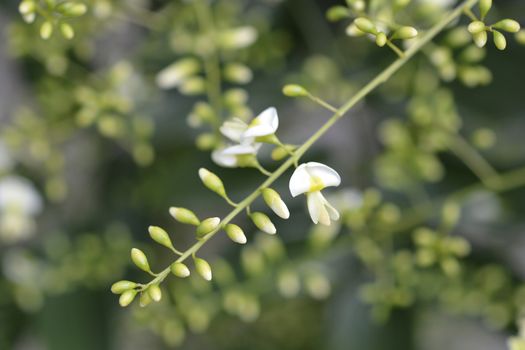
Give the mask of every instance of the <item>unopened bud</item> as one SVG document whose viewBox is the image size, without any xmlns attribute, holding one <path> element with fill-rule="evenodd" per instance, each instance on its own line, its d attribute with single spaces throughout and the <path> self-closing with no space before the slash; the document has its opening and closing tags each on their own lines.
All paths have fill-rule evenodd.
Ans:
<svg viewBox="0 0 525 350">
<path fill-rule="evenodd" d="M 171 272 L 176 276 L 181 278 L 185 278 L 189 276 L 190 275 L 190 271 L 186 265 L 180 262 L 174 262 L 170 267 Z"/>
<path fill-rule="evenodd" d="M 486 31 L 483 31 L 475 34 L 473 34 L 473 38 L 476 45 L 481 48 L 485 46 L 487 41 L 487 35 Z"/>
<path fill-rule="evenodd" d="M 43 23 L 40 28 L 40 35 L 42 39 L 46 40 L 50 38 L 53 32 L 53 26 L 51 22 L 47 21 Z"/>
<path fill-rule="evenodd" d="M 75 34 L 74 29 L 67 23 L 61 23 L 60 26 L 60 31 L 61 33 L 64 37 L 65 38 L 69 40 L 73 39 Z"/>
<path fill-rule="evenodd" d="M 269 234 L 274 234 L 276 233 L 276 229 L 274 225 L 271 221 L 268 216 L 263 213 L 259 212 L 255 212 L 250 215 L 250 216 L 254 224 L 262 231 Z"/>
<path fill-rule="evenodd" d="M 162 70 L 158 73 L 156 78 L 156 82 L 159 87 L 163 89 L 167 89 L 179 86 L 182 82 L 190 76 L 196 73 L 200 70 L 200 65 L 198 61 L 192 58 L 186 58 L 175 62 L 170 65 Z"/>
<path fill-rule="evenodd" d="M 373 22 L 368 19 L 363 17 L 359 17 L 354 20 L 354 22 L 357 28 L 363 32 L 371 34 L 376 34 L 377 30 Z"/>
<path fill-rule="evenodd" d="M 250 68 L 245 65 L 237 63 L 229 63 L 224 69 L 224 77 L 231 82 L 239 84 L 245 84 L 250 82 L 253 78 L 253 74 Z"/>
<path fill-rule="evenodd" d="M 480 15 L 483 20 L 492 7 L 492 0 L 481 0 L 479 3 Z"/>
<path fill-rule="evenodd" d="M 292 97 L 297 97 L 308 96 L 308 92 L 306 89 L 299 85 L 295 84 L 288 84 L 283 87 L 283 93 L 285 96 Z"/>
<path fill-rule="evenodd" d="M 275 214 L 284 219 L 288 219 L 290 215 L 289 211 L 286 205 L 278 193 L 274 190 L 270 188 L 266 188 L 262 190 L 262 195 L 265 202 L 274 212 Z"/>
<path fill-rule="evenodd" d="M 204 168 L 200 168 L 199 171 L 199 176 L 204 185 L 209 189 L 223 197 L 227 196 L 226 195 L 226 192 L 222 181 L 218 176 Z"/>
<path fill-rule="evenodd" d="M 515 33 L 519 31 L 520 29 L 520 25 L 517 21 L 510 19 L 504 19 L 492 25 L 492 27 L 498 29 L 508 32 Z"/>
<path fill-rule="evenodd" d="M 158 302 L 160 301 L 162 297 L 162 293 L 160 288 L 159 286 L 155 284 L 156 285 L 150 285 L 152 286 L 148 287 L 147 292 L 153 301 Z"/>
<path fill-rule="evenodd" d="M 212 271 L 210 266 L 206 260 L 199 258 L 194 258 L 195 266 L 197 271 L 199 275 L 207 281 L 211 281 L 212 277 Z"/>
<path fill-rule="evenodd" d="M 115 282 L 111 287 L 111 292 L 114 294 L 121 294 L 128 290 L 133 289 L 138 285 L 134 282 L 129 281 L 125 280 L 120 280 L 122 281 Z"/>
<path fill-rule="evenodd" d="M 405 40 L 414 38 L 418 35 L 418 31 L 413 27 L 409 26 L 403 26 L 395 31 L 393 35 L 393 39 L 398 39 Z"/>
<path fill-rule="evenodd" d="M 197 217 L 191 210 L 185 208 L 177 207 L 170 207 L 169 210 L 170 215 L 176 220 L 181 223 L 186 224 L 197 226 L 200 224 L 200 220 Z"/>
<path fill-rule="evenodd" d="M 152 299 L 147 290 L 142 292 L 139 299 L 139 303 L 140 307 L 145 307 L 149 305 L 152 301 Z"/>
<path fill-rule="evenodd" d="M 499 31 L 493 30 L 493 40 L 496 47 L 500 50 L 505 50 L 507 44 L 505 36 L 501 33 Z"/>
<path fill-rule="evenodd" d="M 121 294 L 120 298 L 119 299 L 119 303 L 121 307 L 125 307 L 129 305 L 134 299 L 137 293 L 137 291 L 133 289 L 129 290 L 128 290 Z"/>
<path fill-rule="evenodd" d="M 156 226 L 149 226 L 148 231 L 150 235 L 151 238 L 156 242 L 168 248 L 173 249 L 173 245 L 170 238 L 168 234 L 165 230 L 160 227 Z"/>
<path fill-rule="evenodd" d="M 386 34 L 381 32 L 376 37 L 376 41 L 375 41 L 377 46 L 382 47 L 386 44 L 387 40 Z"/>
<path fill-rule="evenodd" d="M 201 238 L 205 236 L 216 229 L 219 225 L 221 221 L 222 220 L 218 217 L 214 217 L 203 220 L 196 230 L 196 234 L 198 238 Z"/>
<path fill-rule="evenodd" d="M 181 82 L 180 87 L 179 85 L 179 90 L 182 94 L 192 96 L 201 94 L 205 92 L 206 88 L 206 84 L 205 80 L 201 77 L 189 77 Z"/>
<path fill-rule="evenodd" d="M 140 250 L 136 248 L 132 248 L 131 253 L 131 258 L 134 264 L 138 267 L 144 271 L 148 272 L 152 272 L 151 271 L 146 255 Z"/>
<path fill-rule="evenodd" d="M 244 244 L 248 241 L 242 229 L 238 226 L 234 224 L 228 224 L 225 228 L 225 230 L 229 238 L 233 241 L 240 244 Z"/>
<path fill-rule="evenodd" d="M 484 22 L 480 21 L 472 21 L 468 26 L 468 31 L 472 34 L 476 34 L 482 32 L 486 30 L 486 26 Z"/>
<path fill-rule="evenodd" d="M 61 3 L 55 7 L 55 11 L 63 15 L 63 16 L 72 17 L 76 17 L 84 15 L 87 11 L 87 7 L 86 5 L 81 3 L 67 2 L 62 2 L 64 3 Z"/>
<path fill-rule="evenodd" d="M 334 22 L 341 20 L 345 18 L 349 17 L 349 12 L 347 7 L 343 6 L 331 6 L 326 13 L 326 17 L 329 21 Z"/>
</svg>

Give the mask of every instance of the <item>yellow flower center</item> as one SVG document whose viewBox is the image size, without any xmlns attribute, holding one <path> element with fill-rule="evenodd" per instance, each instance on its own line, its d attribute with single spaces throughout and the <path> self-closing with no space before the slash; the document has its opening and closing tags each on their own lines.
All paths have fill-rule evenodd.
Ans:
<svg viewBox="0 0 525 350">
<path fill-rule="evenodd" d="M 252 127 L 257 126 L 261 124 L 261 120 L 260 122 L 259 118 L 256 118 L 254 119 L 250 122 L 249 127 Z"/>
<path fill-rule="evenodd" d="M 321 178 L 316 176 L 311 176 L 310 179 L 310 185 L 309 192 L 312 192 L 319 191 L 325 188 L 325 186 Z"/>
</svg>

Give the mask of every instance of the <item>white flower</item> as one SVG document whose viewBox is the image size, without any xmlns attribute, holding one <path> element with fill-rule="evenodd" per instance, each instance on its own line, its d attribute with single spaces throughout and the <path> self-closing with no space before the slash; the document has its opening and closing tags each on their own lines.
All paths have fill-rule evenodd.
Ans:
<svg viewBox="0 0 525 350">
<path fill-rule="evenodd" d="M 42 209 L 42 201 L 40 196 L 32 184 L 27 180 L 21 177 L 15 176 L 6 176 L 0 180 L 0 211 L 11 208 L 15 208 L 19 211 L 29 215 L 37 215 Z"/>
<path fill-rule="evenodd" d="M 251 122 L 246 130 L 243 134 L 243 138 L 262 137 L 272 135 L 275 133 L 279 125 L 279 121 L 277 112 L 274 107 L 270 107 L 265 110 L 255 118 Z"/>
<path fill-rule="evenodd" d="M 291 177 L 289 184 L 291 195 L 295 197 L 301 194 L 306 194 L 308 209 L 312 220 L 315 224 L 320 223 L 324 225 L 330 225 L 332 220 L 338 220 L 340 215 L 334 207 L 330 205 L 321 192 L 324 188 L 332 186 L 338 186 L 341 181 L 339 174 L 333 169 L 323 164 L 315 162 L 311 162 L 299 165 Z"/>
<path fill-rule="evenodd" d="M 241 120 L 242 119 L 235 118 L 229 121 L 224 122 L 220 129 L 221 133 L 230 140 L 237 143 L 253 143 L 256 138 L 273 135 L 276 131 L 279 125 L 278 113 L 274 107 L 270 107 L 265 110 L 256 117 L 248 124 Z"/>
<path fill-rule="evenodd" d="M 242 144 L 239 144 L 216 150 L 212 152 L 212 160 L 220 166 L 232 168 L 235 167 L 241 167 L 253 165 L 255 160 L 255 155 L 262 144 L 253 144 L 246 143 Z"/>
<path fill-rule="evenodd" d="M 233 118 L 232 120 L 226 121 L 223 124 L 220 128 L 221 133 L 226 137 L 232 141 L 239 143 L 242 141 L 244 132 L 248 129 L 248 125 L 242 120 L 238 118 Z"/>
</svg>

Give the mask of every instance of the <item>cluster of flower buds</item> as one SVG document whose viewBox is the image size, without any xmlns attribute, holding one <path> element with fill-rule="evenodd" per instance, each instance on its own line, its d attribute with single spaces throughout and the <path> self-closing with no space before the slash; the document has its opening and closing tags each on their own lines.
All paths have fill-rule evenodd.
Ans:
<svg viewBox="0 0 525 350">
<path fill-rule="evenodd" d="M 520 31 L 520 24 L 516 21 L 512 19 L 503 19 L 491 25 L 485 24 L 486 17 L 492 6 L 492 0 L 481 0 L 479 3 L 479 7 L 480 17 L 473 20 L 468 26 L 468 31 L 471 33 L 475 43 L 479 47 L 483 47 L 486 45 L 488 37 L 488 32 L 492 32 L 494 44 L 499 50 L 503 50 L 507 47 L 507 42 L 505 37 L 501 31 L 512 33 L 516 33 Z"/>
<path fill-rule="evenodd" d="M 23 18 L 28 23 L 32 23 L 36 20 L 36 15 L 40 13 L 45 17 L 45 21 L 40 25 L 40 36 L 44 39 L 49 39 L 52 35 L 55 29 L 58 28 L 63 37 L 67 39 L 72 39 L 75 34 L 73 27 L 64 20 L 82 16 L 87 12 L 87 8 L 85 4 L 72 1 L 64 1 L 48 0 L 43 2 L 35 0 L 23 0 L 19 6 L 19 11 Z"/>
<path fill-rule="evenodd" d="M 349 7 L 341 6 L 333 6 L 327 12 L 327 18 L 331 21 L 337 21 L 349 18 L 354 18 L 353 22 L 347 26 L 346 31 L 347 35 L 355 37 L 367 35 L 374 39 L 377 46 L 381 47 L 388 46 L 401 57 L 403 53 L 393 42 L 395 40 L 407 40 L 415 38 L 419 33 L 414 27 L 398 25 L 394 23 L 386 25 L 381 21 L 376 21 L 365 12 L 366 8 L 366 2 L 359 0 L 353 1 L 347 1 Z M 406 6 L 409 1 L 396 1 L 396 7 L 399 8 Z"/>
</svg>

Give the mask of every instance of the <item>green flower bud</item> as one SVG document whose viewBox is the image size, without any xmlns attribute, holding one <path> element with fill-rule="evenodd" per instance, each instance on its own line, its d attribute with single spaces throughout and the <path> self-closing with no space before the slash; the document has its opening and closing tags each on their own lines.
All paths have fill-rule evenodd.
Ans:
<svg viewBox="0 0 525 350">
<path fill-rule="evenodd" d="M 204 93 L 206 90 L 206 84 L 205 80 L 201 77 L 189 77 L 189 78 L 182 81 L 179 87 L 179 90 L 182 94 L 190 96 L 198 95 Z"/>
<path fill-rule="evenodd" d="M 234 224 L 228 224 L 225 228 L 225 230 L 229 238 L 233 241 L 240 244 L 244 244 L 248 241 L 242 229 L 238 226 Z"/>
<path fill-rule="evenodd" d="M 150 236 L 154 241 L 168 248 L 172 249 L 174 248 L 170 238 L 167 232 L 163 229 L 157 226 L 149 226 L 148 229 Z"/>
<path fill-rule="evenodd" d="M 262 195 L 265 202 L 274 212 L 275 214 L 284 219 L 288 219 L 290 215 L 289 211 L 286 205 L 278 193 L 274 190 L 270 188 L 262 189 Z"/>
<path fill-rule="evenodd" d="M 440 263 L 440 265 L 444 273 L 448 276 L 457 276 L 461 270 L 461 267 L 457 259 L 448 257 L 450 258 L 448 258 L 443 259 Z"/>
<path fill-rule="evenodd" d="M 159 87 L 163 89 L 168 89 L 179 86 L 189 77 L 193 75 L 199 71 L 201 67 L 200 62 L 193 58 L 185 58 L 180 60 L 173 63 L 159 72 L 156 77 L 156 82 Z"/>
<path fill-rule="evenodd" d="M 308 92 L 306 89 L 299 85 L 295 84 L 288 84 L 283 87 L 283 93 L 285 96 L 292 97 L 297 97 L 308 96 Z"/>
<path fill-rule="evenodd" d="M 60 26 L 60 30 L 63 37 L 69 40 L 73 39 L 75 34 L 74 29 L 67 23 L 61 23 Z"/>
<path fill-rule="evenodd" d="M 480 15 L 482 19 L 484 19 L 490 10 L 492 6 L 492 0 L 481 0 L 479 3 Z"/>
<path fill-rule="evenodd" d="M 201 238 L 205 236 L 216 229 L 219 225 L 221 221 L 222 220 L 218 217 L 211 217 L 213 218 L 208 218 L 202 221 L 200 225 L 198 226 L 196 230 L 196 234 L 198 238 Z"/>
<path fill-rule="evenodd" d="M 368 19 L 363 17 L 359 17 L 354 20 L 354 22 L 356 26 L 360 31 L 371 34 L 377 34 L 377 30 L 373 22 Z"/>
<path fill-rule="evenodd" d="M 486 26 L 484 22 L 480 21 L 472 21 L 468 26 L 468 31 L 472 34 L 476 34 L 482 32 L 486 30 Z"/>
<path fill-rule="evenodd" d="M 344 6 L 331 6 L 326 13 L 326 17 L 329 21 L 334 22 L 341 20 L 345 18 L 349 17 L 349 13 L 348 9 Z"/>
<path fill-rule="evenodd" d="M 487 41 L 487 35 L 486 31 L 483 31 L 475 34 L 473 34 L 473 38 L 476 45 L 480 48 L 485 46 Z"/>
<path fill-rule="evenodd" d="M 177 207 L 170 207 L 169 210 L 170 215 L 177 221 L 181 223 L 186 224 L 197 226 L 200 224 L 200 220 L 198 218 L 192 211 L 185 208 Z"/>
<path fill-rule="evenodd" d="M 416 244 L 417 245 L 423 247 L 428 247 L 434 245 L 436 242 L 436 237 L 435 233 L 431 230 L 427 228 L 420 228 L 414 231 L 414 240 Z"/>
<path fill-rule="evenodd" d="M 413 27 L 407 26 L 403 26 L 395 31 L 392 37 L 394 39 L 399 39 L 403 40 L 415 38 L 418 34 L 418 31 Z"/>
<path fill-rule="evenodd" d="M 495 134 L 492 130 L 485 128 L 475 130 L 471 137 L 471 141 L 477 148 L 482 149 L 488 149 L 495 145 L 496 140 L 496 136 Z"/>
<path fill-rule="evenodd" d="M 362 0 L 347 0 L 348 5 L 354 9 L 356 11 L 360 12 L 365 10 L 366 5 L 364 1 Z"/>
<path fill-rule="evenodd" d="M 53 26 L 51 22 L 47 21 L 46 21 L 41 25 L 40 30 L 40 35 L 42 39 L 46 40 L 50 38 L 53 32 Z"/>
<path fill-rule="evenodd" d="M 216 148 L 218 144 L 218 139 L 216 135 L 212 133 L 203 133 L 199 135 L 198 136 L 196 140 L 196 145 L 199 150 L 204 151 L 208 151 L 212 150 Z"/>
<path fill-rule="evenodd" d="M 226 65 L 224 69 L 224 77 L 229 81 L 233 83 L 242 84 L 246 84 L 250 82 L 253 78 L 253 74 L 250 68 L 245 65 L 237 63 L 231 63 Z"/>
<path fill-rule="evenodd" d="M 20 14 L 25 15 L 23 16 L 35 13 L 36 9 L 36 5 L 34 1 L 30 0 L 23 0 L 19 5 L 19 10 Z"/>
<path fill-rule="evenodd" d="M 517 33 L 520 29 L 520 25 L 517 21 L 510 19 L 504 19 L 492 25 L 492 27 L 498 29 L 508 32 L 513 33 Z"/>
<path fill-rule="evenodd" d="M 255 212 L 250 215 L 250 217 L 257 228 L 258 228 L 262 231 L 269 234 L 274 234 L 276 233 L 276 229 L 272 222 L 271 221 L 268 216 L 263 213 L 259 212 Z"/>
<path fill-rule="evenodd" d="M 347 35 L 353 37 L 357 37 L 365 35 L 367 33 L 365 33 L 358 28 L 355 24 L 356 23 L 351 23 L 346 29 L 345 31 Z"/>
<path fill-rule="evenodd" d="M 226 192 L 223 183 L 219 177 L 213 173 L 204 168 L 200 168 L 202 169 L 199 169 L 199 176 L 204 185 L 209 189 L 214 192 L 223 197 L 227 196 L 226 195 Z"/>
<path fill-rule="evenodd" d="M 132 248 L 131 253 L 131 258 L 134 264 L 138 267 L 144 271 L 149 272 L 151 272 L 149 264 L 146 255 L 140 250 L 136 248 Z"/>
<path fill-rule="evenodd" d="M 376 41 L 375 41 L 377 46 L 381 47 L 385 46 L 385 45 L 387 41 L 387 37 L 385 33 L 380 32 L 376 37 Z"/>
<path fill-rule="evenodd" d="M 515 34 L 515 38 L 518 43 L 522 45 L 525 45 L 525 30 L 521 30 Z"/>
<path fill-rule="evenodd" d="M 287 269 L 280 272 L 277 279 L 277 286 L 279 291 L 281 295 L 287 298 L 291 298 L 296 296 L 300 291 L 301 286 L 299 277 L 297 273 L 292 270 Z"/>
<path fill-rule="evenodd" d="M 323 274 L 319 273 L 309 273 L 305 279 L 305 286 L 307 291 L 313 299 L 321 300 L 326 299 L 330 295 L 331 291 L 331 286 L 330 282 L 327 277 Z"/>
<path fill-rule="evenodd" d="M 496 47 L 500 50 L 505 50 L 506 46 L 507 45 L 505 36 L 501 33 L 499 31 L 493 30 L 493 40 Z"/>
<path fill-rule="evenodd" d="M 453 201 L 449 201 L 444 204 L 442 211 L 443 224 L 447 227 L 453 227 L 458 221 L 460 217 L 461 212 L 461 208 L 458 204 L 458 203 Z"/>
<path fill-rule="evenodd" d="M 119 303 L 121 307 L 125 307 L 129 305 L 134 299 L 137 293 L 137 291 L 133 289 L 129 290 L 128 290 L 121 294 L 120 298 L 119 299 Z"/>
<path fill-rule="evenodd" d="M 87 8 L 85 4 L 79 3 L 67 2 L 63 2 L 61 3 L 55 7 L 55 11 L 63 15 L 63 16 L 72 17 L 76 17 L 84 15 L 87 11 Z"/>
<path fill-rule="evenodd" d="M 160 288 L 159 286 L 155 284 L 156 285 L 150 285 L 152 286 L 148 287 L 147 292 L 153 301 L 158 302 L 160 301 L 162 297 L 162 293 Z"/>
<path fill-rule="evenodd" d="M 212 277 L 212 271 L 210 266 L 206 260 L 199 258 L 194 258 L 194 261 L 196 269 L 199 275 L 207 281 L 211 281 Z"/>
<path fill-rule="evenodd" d="M 172 273 L 176 276 L 181 278 L 185 278 L 189 276 L 190 275 L 190 271 L 186 265 L 180 262 L 175 262 L 170 265 L 170 269 Z"/>
<path fill-rule="evenodd" d="M 111 287 L 111 292 L 114 294 L 121 294 L 128 290 L 133 289 L 137 286 L 137 283 L 125 280 L 120 280 L 122 281 L 115 282 Z"/>
<path fill-rule="evenodd" d="M 256 28 L 249 26 L 240 27 L 229 29 L 219 33 L 218 37 L 220 46 L 226 49 L 239 49 L 251 46 L 257 39 L 258 35 Z"/>
<path fill-rule="evenodd" d="M 143 291 L 140 296 L 139 303 L 140 307 L 145 307 L 149 305 L 152 301 L 152 299 L 147 290 L 145 291 Z"/>
</svg>

